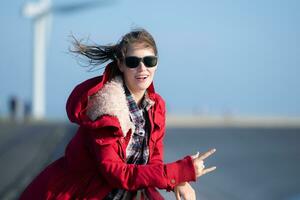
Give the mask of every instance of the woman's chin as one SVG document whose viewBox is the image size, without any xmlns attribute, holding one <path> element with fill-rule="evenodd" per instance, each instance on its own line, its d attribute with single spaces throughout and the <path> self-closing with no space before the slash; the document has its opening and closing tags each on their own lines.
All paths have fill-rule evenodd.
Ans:
<svg viewBox="0 0 300 200">
<path fill-rule="evenodd" d="M 149 80 L 145 80 L 147 81 L 137 81 L 136 84 L 136 88 L 139 90 L 145 90 L 149 87 L 151 83 L 150 84 Z"/>
<path fill-rule="evenodd" d="M 150 84 L 137 84 L 135 88 L 135 91 L 141 92 L 145 92 L 146 91 Z"/>
</svg>

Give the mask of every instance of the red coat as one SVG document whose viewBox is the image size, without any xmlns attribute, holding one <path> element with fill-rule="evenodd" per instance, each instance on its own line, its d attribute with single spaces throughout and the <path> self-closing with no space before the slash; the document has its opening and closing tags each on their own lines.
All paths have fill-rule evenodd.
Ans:
<svg viewBox="0 0 300 200">
<path fill-rule="evenodd" d="M 176 184 L 186 181 L 195 181 L 196 177 L 191 157 L 189 156 L 175 162 L 167 164 L 163 164 L 163 140 L 165 132 L 165 105 L 164 100 L 154 91 L 153 82 L 148 89 L 149 98 L 156 103 L 148 110 L 151 127 L 149 146 L 149 160 L 147 165 L 142 165 L 128 164 L 125 162 L 126 154 L 126 149 L 132 130 L 128 123 L 123 111 L 116 114 L 113 111 L 107 110 L 91 113 L 98 105 L 92 105 L 88 104 L 89 97 L 107 89 L 108 93 L 112 93 L 113 89 L 109 88 L 105 89 L 105 85 L 109 85 L 107 79 L 110 67 L 107 67 L 103 76 L 92 78 L 76 86 L 68 99 L 66 108 L 68 116 L 71 122 L 77 123 L 79 127 L 77 132 L 66 148 L 65 155 L 51 164 L 38 175 L 22 194 L 20 200 L 64 199 L 102 199 L 114 188 L 123 188 L 127 190 L 136 190 L 142 188 L 146 188 L 152 199 L 163 199 L 154 188 L 173 190 Z M 115 102 L 109 102 L 106 94 L 100 98 L 103 104 L 103 98 L 109 104 Z M 115 91 L 111 96 L 117 96 Z M 102 107 L 112 107 L 106 104 Z"/>
</svg>

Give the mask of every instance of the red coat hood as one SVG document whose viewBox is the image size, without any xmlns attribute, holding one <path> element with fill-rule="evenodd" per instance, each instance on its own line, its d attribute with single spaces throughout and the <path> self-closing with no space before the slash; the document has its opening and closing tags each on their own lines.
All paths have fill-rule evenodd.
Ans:
<svg viewBox="0 0 300 200">
<path fill-rule="evenodd" d="M 101 120 L 101 125 L 98 120 L 91 120 L 87 115 L 88 98 L 93 95 L 97 93 L 99 90 L 103 88 L 108 81 L 109 74 L 111 73 L 111 63 L 106 66 L 106 67 L 104 72 L 102 76 L 95 77 L 87 80 L 81 83 L 74 88 L 69 97 L 67 101 L 66 108 L 67 114 L 70 121 L 74 123 L 92 128 L 96 128 L 100 126 L 115 126 L 120 127 L 120 124 L 118 120 Z M 155 100 L 156 95 L 154 90 L 153 81 L 149 87 L 148 87 L 147 91 L 149 98 Z M 107 117 L 106 115 L 102 117 Z"/>
</svg>

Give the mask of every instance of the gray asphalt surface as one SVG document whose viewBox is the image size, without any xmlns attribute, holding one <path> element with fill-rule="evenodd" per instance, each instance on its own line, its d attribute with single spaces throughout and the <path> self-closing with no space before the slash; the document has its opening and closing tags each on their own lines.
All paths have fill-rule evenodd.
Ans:
<svg viewBox="0 0 300 200">
<path fill-rule="evenodd" d="M 63 153 L 65 145 L 75 130 L 75 127 L 61 123 L 62 124 L 57 123 L 27 124 L 6 124 L 0 123 L 0 171 L 1 175 L 0 188 L 0 199 L 3 200 L 17 199 L 19 195 L 34 176 L 38 174 L 41 169 L 43 168 L 53 160 L 59 157 Z"/>
<path fill-rule="evenodd" d="M 211 157 L 206 159 L 206 166 L 217 165 L 217 170 L 200 178 L 196 183 L 192 183 L 197 195 L 197 199 L 206 200 L 300 200 L 300 129 L 278 128 L 274 129 L 270 128 L 266 129 L 244 128 L 210 128 L 192 129 L 168 128 L 165 140 L 165 161 L 168 162 L 174 161 L 188 155 L 196 153 L 198 151 L 202 152 L 214 147 L 218 151 Z M 0 123 L 0 171 L 1 175 L 0 188 L 0 199 L 17 199 L 20 193 L 24 188 L 37 173 L 48 164 L 63 154 L 65 146 L 75 132 L 77 127 L 67 124 L 59 123 L 29 124 L 25 125 L 15 124 L 6 124 Z M 175 199 L 173 194 L 161 191 L 166 199 Z"/>
<path fill-rule="evenodd" d="M 217 166 L 216 171 L 199 178 L 198 182 L 193 184 L 195 190 L 197 194 L 197 199 L 206 200 L 300 200 L 300 129 L 284 128 L 213 128 L 203 129 L 169 129 L 165 141 L 165 153 L 167 162 L 173 161 L 183 156 L 193 154 L 197 151 L 204 152 L 211 148 L 216 148 L 217 152 L 205 161 L 205 166 Z M 174 197 L 169 193 L 165 193 L 166 200 Z"/>
</svg>

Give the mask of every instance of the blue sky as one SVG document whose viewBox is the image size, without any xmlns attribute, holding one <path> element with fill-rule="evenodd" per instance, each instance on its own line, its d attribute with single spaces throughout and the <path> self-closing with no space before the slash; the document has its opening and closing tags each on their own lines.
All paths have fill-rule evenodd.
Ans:
<svg viewBox="0 0 300 200">
<path fill-rule="evenodd" d="M 152 33 L 158 45 L 160 61 L 155 80 L 156 90 L 163 96 L 167 103 L 168 113 L 181 114 L 185 113 L 192 114 L 221 115 L 228 112 L 236 115 L 251 116 L 281 116 L 300 117 L 300 81 L 299 77 L 300 71 L 300 24 L 300 2 L 295 0 L 283 1 L 276 0 L 228 1 L 202 1 L 196 0 L 184 1 L 164 0 L 144 1 L 136 0 L 116 1 L 113 5 L 102 7 L 98 7 L 76 13 L 54 15 L 49 45 L 47 51 L 47 80 L 46 94 L 47 102 L 46 113 L 48 118 L 65 118 L 65 103 L 68 96 L 75 85 L 88 78 L 101 74 L 102 70 L 91 73 L 79 66 L 73 56 L 67 52 L 70 45 L 70 32 L 79 38 L 87 38 L 99 44 L 114 43 L 134 26 L 144 27 Z M 1 15 L 0 22 L 1 26 L 0 101 L 0 113 L 5 114 L 7 110 L 7 103 L 9 96 L 16 95 L 27 101 L 31 99 L 32 29 L 32 20 L 21 16 L 21 8 L 27 1 L 23 0 L 3 1 L 0 9 Z M 75 0 L 57 0 L 52 3 L 56 6 L 85 1 Z"/>
</svg>

